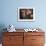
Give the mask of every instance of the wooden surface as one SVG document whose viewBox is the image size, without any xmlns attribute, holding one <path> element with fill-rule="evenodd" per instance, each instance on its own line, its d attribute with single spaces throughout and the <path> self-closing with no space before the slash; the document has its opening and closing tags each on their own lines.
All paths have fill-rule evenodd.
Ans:
<svg viewBox="0 0 46 46">
<path fill-rule="evenodd" d="M 26 32 L 28 33 L 24 33 L 24 46 L 44 46 L 44 33 L 42 32 L 31 32 L 33 33 Z"/>
<path fill-rule="evenodd" d="M 11 32 L 6 32 L 5 34 L 4 32 L 3 41 L 3 46 L 22 46 L 23 44 L 23 33 L 15 33 L 17 32 L 13 33 L 12 32 L 10 33 Z"/>
<path fill-rule="evenodd" d="M 2 45 L 5 46 L 44 46 L 44 34 L 46 33 L 42 32 L 27 32 L 21 31 L 23 32 L 18 31 L 20 32 L 3 32 L 3 40 Z"/>
</svg>

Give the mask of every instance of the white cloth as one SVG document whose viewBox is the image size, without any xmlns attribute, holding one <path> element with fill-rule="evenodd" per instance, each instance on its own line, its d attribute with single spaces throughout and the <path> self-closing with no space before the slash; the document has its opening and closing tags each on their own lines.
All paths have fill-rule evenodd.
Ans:
<svg viewBox="0 0 46 46">
<path fill-rule="evenodd" d="M 14 26 L 13 25 L 9 25 L 7 29 L 8 32 L 15 32 L 16 31 Z"/>
</svg>

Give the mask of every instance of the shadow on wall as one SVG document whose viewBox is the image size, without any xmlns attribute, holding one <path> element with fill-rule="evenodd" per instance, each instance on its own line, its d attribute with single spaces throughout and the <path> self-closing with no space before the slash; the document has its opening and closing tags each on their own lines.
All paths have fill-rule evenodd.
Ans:
<svg viewBox="0 0 46 46">
<path fill-rule="evenodd" d="M 2 43 L 2 40 L 3 32 L 7 31 L 3 29 L 7 27 L 3 24 L 0 24 L 0 43 Z"/>
</svg>

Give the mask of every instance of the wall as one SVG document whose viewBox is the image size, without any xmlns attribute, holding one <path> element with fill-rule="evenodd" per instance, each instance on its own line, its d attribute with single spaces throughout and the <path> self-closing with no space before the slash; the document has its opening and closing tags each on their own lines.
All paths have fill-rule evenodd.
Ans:
<svg viewBox="0 0 46 46">
<path fill-rule="evenodd" d="M 2 24 L 6 26 L 10 24 L 12 24 L 17 28 L 28 28 L 31 27 L 29 28 L 34 27 L 39 27 L 40 26 L 46 28 L 46 7 L 45 3 L 46 5 L 46 0 L 0 0 L 1 8 L 0 23 L 0 26 Z M 35 13 L 36 17 L 36 20 L 33 22 L 18 22 L 17 17 L 17 8 L 19 8 L 20 7 L 34 7 L 36 12 L 35 11 L 36 15 Z"/>
</svg>

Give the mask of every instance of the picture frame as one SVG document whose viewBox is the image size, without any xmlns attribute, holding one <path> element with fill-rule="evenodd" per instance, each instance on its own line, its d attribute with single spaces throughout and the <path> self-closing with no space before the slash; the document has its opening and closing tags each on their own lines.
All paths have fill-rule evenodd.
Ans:
<svg viewBox="0 0 46 46">
<path fill-rule="evenodd" d="M 18 10 L 18 21 L 35 21 L 35 8 L 31 7 L 19 7 Z"/>
</svg>

